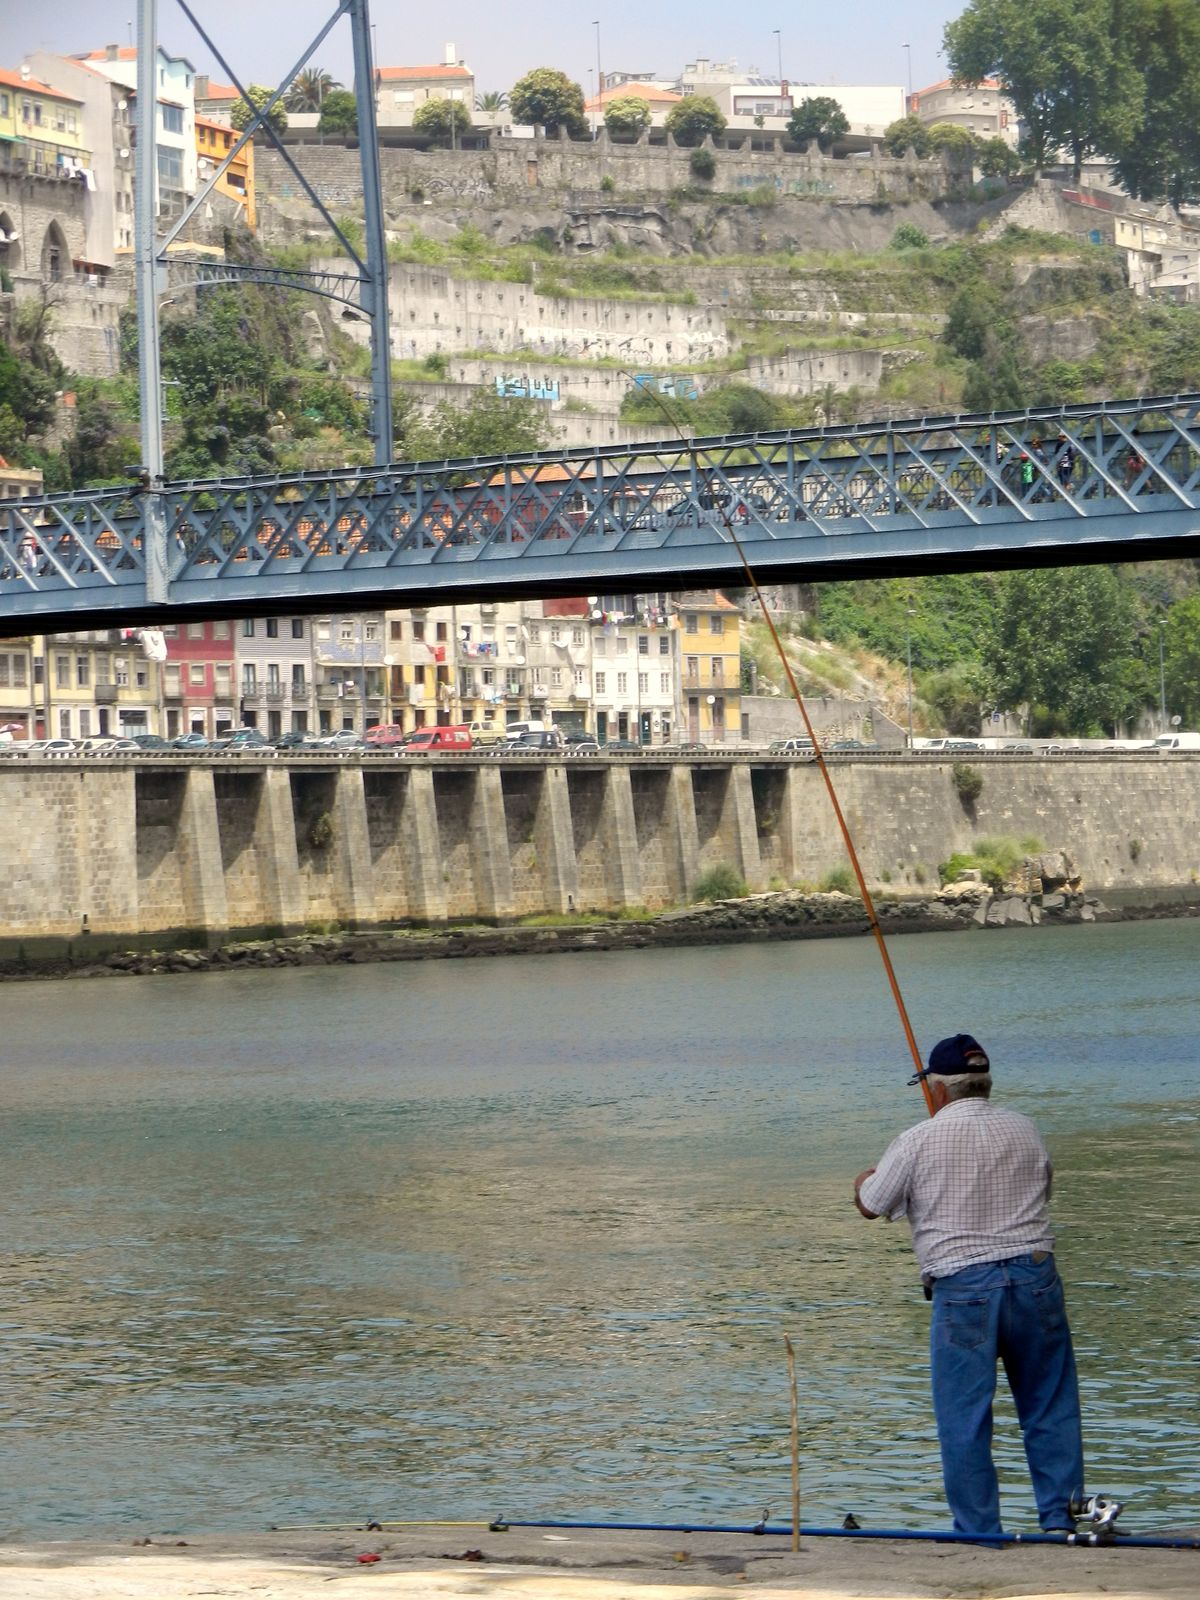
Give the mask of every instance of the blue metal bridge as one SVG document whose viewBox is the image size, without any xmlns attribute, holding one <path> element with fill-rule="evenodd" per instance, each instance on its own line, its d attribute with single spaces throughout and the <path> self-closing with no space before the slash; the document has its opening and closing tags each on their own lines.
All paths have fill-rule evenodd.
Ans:
<svg viewBox="0 0 1200 1600">
<path fill-rule="evenodd" d="M 127 486 L 0 503 L 0 632 L 126 623 L 383 606 L 419 606 L 481 598 L 679 588 L 745 582 L 737 543 L 763 582 L 1048 565 L 1200 553 L 1200 394 L 1037 411 L 610 447 L 522 457 L 406 463 L 293 476 Z"/>
</svg>

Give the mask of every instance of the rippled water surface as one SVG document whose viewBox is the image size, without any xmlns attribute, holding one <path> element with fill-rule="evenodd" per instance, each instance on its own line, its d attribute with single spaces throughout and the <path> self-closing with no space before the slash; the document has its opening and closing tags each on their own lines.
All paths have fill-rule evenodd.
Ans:
<svg viewBox="0 0 1200 1600">
<path fill-rule="evenodd" d="M 355 1516 L 757 1517 L 763 1505 L 788 1509 L 786 1332 L 798 1348 L 804 1517 L 926 1526 L 945 1521 L 926 1380 L 927 1319 L 904 1229 L 863 1223 L 849 1203 L 849 1179 L 922 1109 L 873 950 L 864 939 L 730 948 L 20 985 L 0 989 L 4 1182 L 0 1190 L 0 1426 L 5 1465 L 0 1531 L 17 1534 L 236 1527 Z M 1200 928 L 1184 923 L 895 940 L 892 950 L 921 1041 L 967 1027 L 988 1044 L 1002 1098 L 1039 1119 L 1057 1160 L 1055 1213 L 1081 1368 L 1092 1485 L 1131 1499 L 1127 1520 L 1141 1530 L 1200 1520 Z M 1010 1524 L 1031 1525 L 1031 1499 L 1011 1410 L 1004 1406 L 998 1447 Z"/>
</svg>

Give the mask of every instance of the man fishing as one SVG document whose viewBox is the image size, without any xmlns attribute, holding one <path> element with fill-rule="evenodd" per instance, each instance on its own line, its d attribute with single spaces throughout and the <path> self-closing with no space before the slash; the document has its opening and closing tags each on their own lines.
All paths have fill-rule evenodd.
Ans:
<svg viewBox="0 0 1200 1600">
<path fill-rule="evenodd" d="M 957 1532 L 983 1537 L 1001 1533 L 998 1482 L 991 1451 L 997 1359 L 1002 1360 L 1017 1409 L 1042 1530 L 1075 1531 L 1068 1504 L 1084 1482 L 1080 1410 L 1075 1361 L 1047 1214 L 1053 1166 L 1035 1125 L 1020 1113 L 990 1104 L 990 1059 L 973 1037 L 962 1033 L 939 1042 L 910 1084 L 926 1079 L 933 1117 L 899 1134 L 878 1163 L 855 1179 L 855 1203 L 864 1218 L 908 1219 L 927 1297 L 932 1297 L 931 1378 L 945 1489 Z"/>
</svg>

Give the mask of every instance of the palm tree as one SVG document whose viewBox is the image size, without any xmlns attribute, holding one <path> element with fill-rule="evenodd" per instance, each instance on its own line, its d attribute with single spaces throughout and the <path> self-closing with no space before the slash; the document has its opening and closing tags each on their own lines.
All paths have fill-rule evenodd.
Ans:
<svg viewBox="0 0 1200 1600">
<path fill-rule="evenodd" d="M 487 113 L 496 113 L 506 110 L 509 104 L 509 98 L 506 92 L 498 91 L 490 91 L 485 93 L 476 95 L 475 102 L 475 109 Z"/>
<path fill-rule="evenodd" d="M 331 90 L 342 87 L 327 71 L 318 67 L 304 69 L 297 74 L 290 87 L 285 98 L 285 104 L 288 111 L 305 112 L 319 112 L 325 98 Z"/>
</svg>

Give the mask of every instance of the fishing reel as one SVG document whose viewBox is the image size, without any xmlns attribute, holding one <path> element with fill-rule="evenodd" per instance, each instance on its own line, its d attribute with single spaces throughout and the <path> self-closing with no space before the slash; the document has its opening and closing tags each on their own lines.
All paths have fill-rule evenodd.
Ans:
<svg viewBox="0 0 1200 1600">
<path fill-rule="evenodd" d="M 1071 1498 L 1068 1508 L 1069 1515 L 1076 1520 L 1088 1519 L 1090 1526 L 1087 1531 L 1076 1536 L 1090 1543 L 1107 1543 L 1115 1540 L 1117 1533 L 1116 1522 L 1123 1509 L 1123 1502 L 1100 1495 L 1087 1496 L 1081 1487 Z"/>
</svg>

